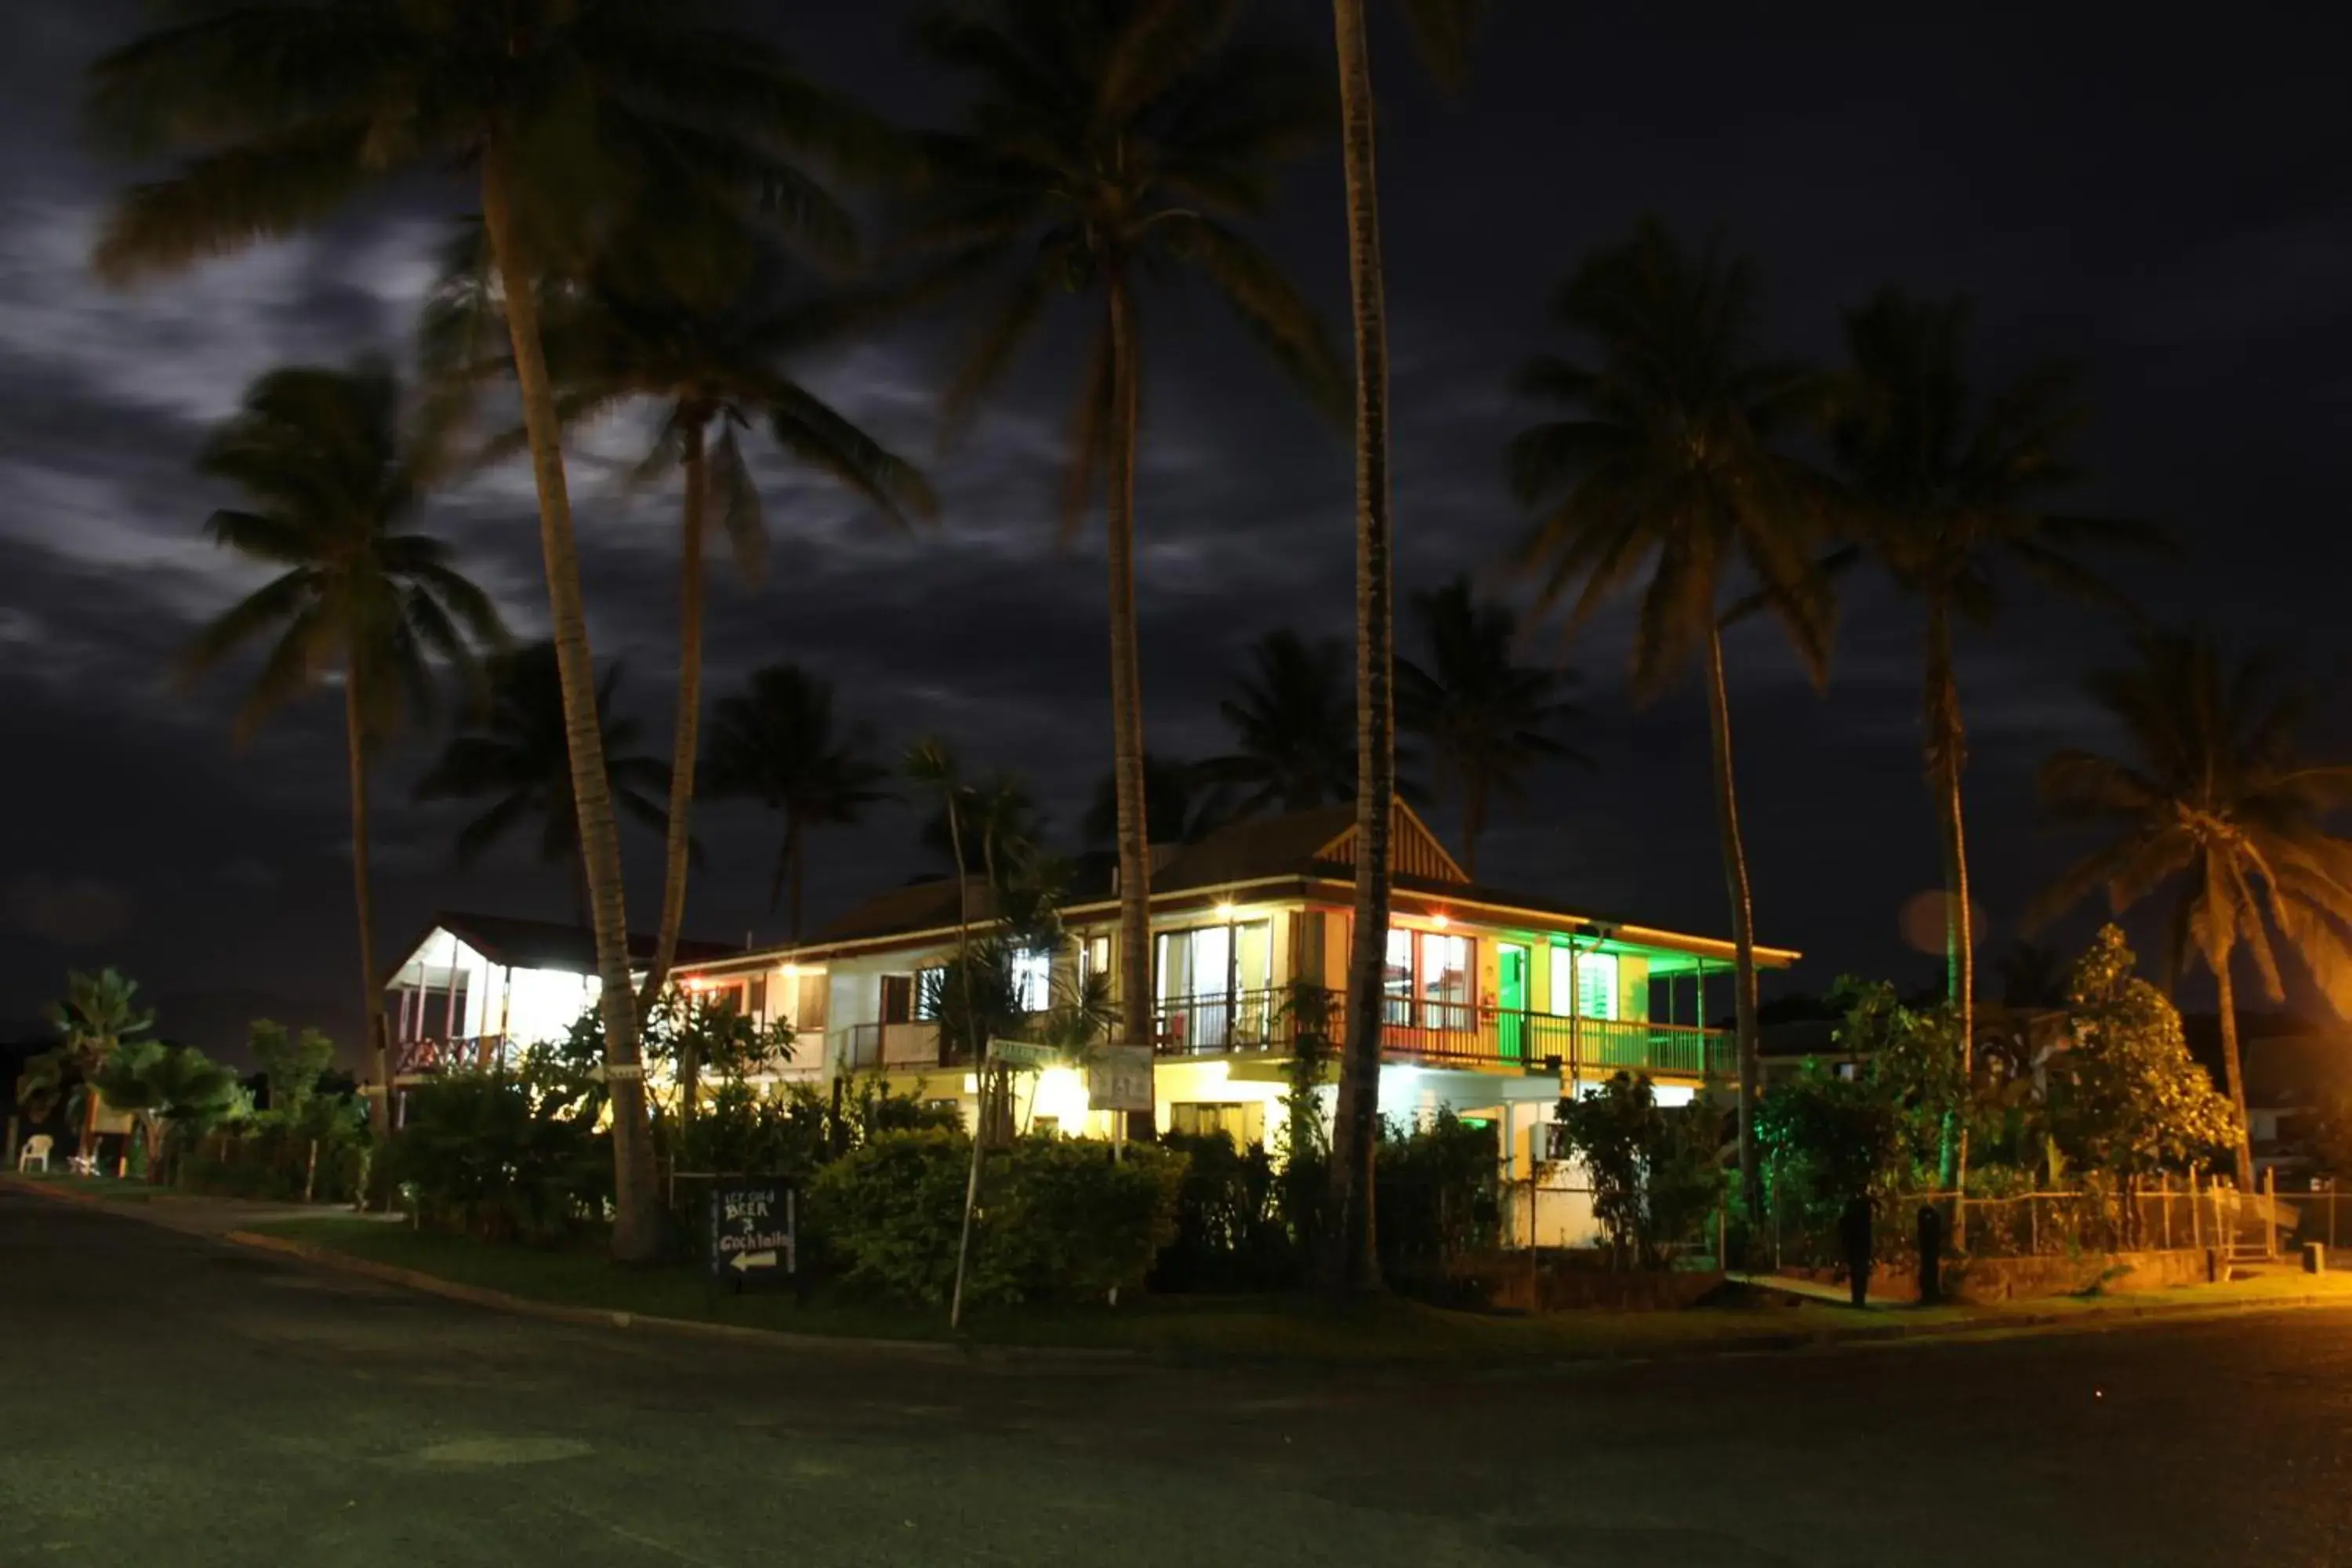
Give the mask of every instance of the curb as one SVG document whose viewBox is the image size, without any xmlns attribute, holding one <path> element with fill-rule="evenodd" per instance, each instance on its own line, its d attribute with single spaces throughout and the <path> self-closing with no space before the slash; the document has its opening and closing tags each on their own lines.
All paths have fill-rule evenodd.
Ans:
<svg viewBox="0 0 2352 1568">
<path fill-rule="evenodd" d="M 973 1361 L 1079 1363 L 1129 1363 L 1141 1359 L 1139 1352 L 1122 1348 L 1019 1346 L 806 1333 L 541 1301 L 324 1248 L 283 1237 L 237 1229 L 222 1236 L 223 1242 L 297 1258 L 319 1266 L 510 1314 L 585 1327 L 630 1331 L 643 1330 L 781 1349 L 843 1350 L 947 1363 Z"/>
</svg>

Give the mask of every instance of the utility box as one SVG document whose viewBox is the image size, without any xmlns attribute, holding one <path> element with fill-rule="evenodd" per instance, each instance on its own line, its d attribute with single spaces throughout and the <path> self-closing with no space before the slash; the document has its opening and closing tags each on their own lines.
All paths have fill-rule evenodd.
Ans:
<svg viewBox="0 0 2352 1568">
<path fill-rule="evenodd" d="M 2323 1242 L 2305 1242 L 2303 1251 L 2304 1270 L 2306 1274 L 2322 1275 L 2326 1271 L 2326 1247 Z"/>
</svg>

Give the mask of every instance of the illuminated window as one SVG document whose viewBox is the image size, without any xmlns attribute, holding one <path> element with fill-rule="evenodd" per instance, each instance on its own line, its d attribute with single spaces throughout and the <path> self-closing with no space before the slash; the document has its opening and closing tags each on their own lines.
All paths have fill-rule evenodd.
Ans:
<svg viewBox="0 0 2352 1568">
<path fill-rule="evenodd" d="M 1551 1013 L 1563 1016 L 1570 1015 L 1570 998 L 1575 996 L 1574 1013 L 1589 1018 L 1613 1019 L 1618 1018 L 1619 971 L 1616 955 L 1555 946 L 1550 951 Z"/>
<path fill-rule="evenodd" d="M 1383 984 L 1385 1021 L 1393 1026 L 1466 1031 L 1475 1026 L 1475 993 L 1473 939 L 1458 934 L 1393 928 L 1389 931 Z"/>
<path fill-rule="evenodd" d="M 1105 976 L 1115 988 L 1118 978 L 1112 969 L 1110 935 L 1105 934 L 1084 938 L 1079 949 L 1079 973 L 1083 981 L 1089 981 L 1097 974 Z"/>
<path fill-rule="evenodd" d="M 1180 1102 L 1170 1106 L 1171 1132 L 1187 1136 L 1222 1135 L 1242 1148 L 1264 1142 L 1264 1105 L 1256 1102 Z"/>
<path fill-rule="evenodd" d="M 934 1021 L 940 1016 L 941 996 L 947 974 L 946 965 L 932 965 L 919 969 L 914 977 L 913 1017 L 919 1021 Z"/>
<path fill-rule="evenodd" d="M 1023 1013 L 1042 1013 L 1051 1006 L 1051 954 L 1045 950 L 1029 950 L 1014 953 L 1012 965 L 1013 988 L 1016 1005 Z"/>
</svg>

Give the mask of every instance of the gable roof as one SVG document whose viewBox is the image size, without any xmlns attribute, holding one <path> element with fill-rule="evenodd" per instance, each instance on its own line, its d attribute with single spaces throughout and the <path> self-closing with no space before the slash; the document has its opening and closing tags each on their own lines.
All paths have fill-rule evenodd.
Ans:
<svg viewBox="0 0 2352 1568">
<path fill-rule="evenodd" d="M 395 974 L 435 930 L 446 930 L 493 963 L 506 967 L 593 974 L 598 970 L 595 937 L 592 928 L 568 923 L 508 916 L 444 910 L 436 913 L 392 968 Z M 740 952 L 739 945 L 679 938 L 676 961 L 682 964 L 711 962 Z M 650 963 L 656 944 L 654 935 L 631 932 L 628 942 L 632 963 Z"/>
</svg>

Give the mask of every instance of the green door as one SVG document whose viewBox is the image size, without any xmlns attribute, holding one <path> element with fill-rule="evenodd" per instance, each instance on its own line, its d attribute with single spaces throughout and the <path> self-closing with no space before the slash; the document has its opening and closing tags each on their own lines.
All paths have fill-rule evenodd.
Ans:
<svg viewBox="0 0 2352 1568">
<path fill-rule="evenodd" d="M 1497 946 L 1498 972 L 1497 997 L 1499 1057 L 1506 1061 L 1523 1061 L 1528 1002 L 1529 950 L 1524 945 L 1504 943 Z"/>
</svg>

